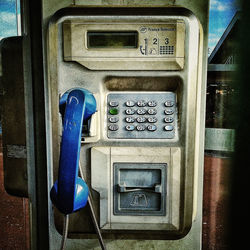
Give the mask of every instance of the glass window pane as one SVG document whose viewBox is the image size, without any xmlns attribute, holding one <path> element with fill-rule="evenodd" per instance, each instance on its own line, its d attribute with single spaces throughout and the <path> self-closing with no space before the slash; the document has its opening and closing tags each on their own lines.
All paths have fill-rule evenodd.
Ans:
<svg viewBox="0 0 250 250">
<path fill-rule="evenodd" d="M 3 38 L 13 36 L 21 35 L 21 25 L 20 16 L 20 0 L 1 0 L 0 3 L 0 40 Z"/>
</svg>

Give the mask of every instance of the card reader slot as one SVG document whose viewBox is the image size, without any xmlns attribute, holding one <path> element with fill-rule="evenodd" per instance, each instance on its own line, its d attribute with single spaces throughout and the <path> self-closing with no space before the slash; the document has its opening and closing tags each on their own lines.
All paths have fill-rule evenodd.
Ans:
<svg viewBox="0 0 250 250">
<path fill-rule="evenodd" d="M 133 192 L 140 191 L 144 191 L 156 193 L 162 193 L 162 188 L 161 184 L 156 184 L 153 186 L 146 186 L 148 187 L 142 186 L 126 186 L 126 184 L 124 183 L 122 184 L 118 184 L 117 187 L 118 185 L 117 191 L 120 193 Z"/>
</svg>

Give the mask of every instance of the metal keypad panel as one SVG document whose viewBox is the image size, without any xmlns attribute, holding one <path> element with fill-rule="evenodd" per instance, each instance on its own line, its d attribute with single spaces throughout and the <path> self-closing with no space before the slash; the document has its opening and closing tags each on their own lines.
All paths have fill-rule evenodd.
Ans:
<svg viewBox="0 0 250 250">
<path fill-rule="evenodd" d="M 175 139 L 177 132 L 177 117 L 176 98 L 176 94 L 172 92 L 135 92 L 131 93 L 112 93 L 107 96 L 107 134 L 108 138 L 131 139 Z"/>
</svg>

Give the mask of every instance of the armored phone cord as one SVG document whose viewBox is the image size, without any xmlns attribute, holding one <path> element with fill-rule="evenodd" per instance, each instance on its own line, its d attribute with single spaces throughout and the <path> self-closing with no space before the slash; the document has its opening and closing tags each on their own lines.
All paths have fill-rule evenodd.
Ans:
<svg viewBox="0 0 250 250">
<path fill-rule="evenodd" d="M 66 245 L 66 241 L 68 233 L 69 216 L 69 215 L 70 214 L 65 214 L 64 217 L 63 233 L 62 237 L 60 250 L 64 250 Z"/>
<path fill-rule="evenodd" d="M 106 247 L 102 237 L 98 223 L 95 216 L 94 211 L 91 200 L 90 193 L 88 197 L 88 202 L 91 213 L 91 217 L 95 228 L 96 232 L 97 233 L 99 242 L 102 249 L 102 250 L 106 250 Z M 65 214 L 64 217 L 63 233 L 62 237 L 60 250 L 64 250 L 65 249 L 68 232 L 69 218 L 69 214 Z M 79 166 L 80 174 L 81 177 L 84 181 L 83 174 L 80 163 L 79 162 Z"/>
<path fill-rule="evenodd" d="M 95 230 L 97 234 L 100 245 L 102 250 L 106 250 L 106 247 L 102 237 L 100 229 L 96 218 L 92 204 L 92 198 L 90 192 L 89 194 L 88 199 L 89 209 L 90 207 L 91 216 L 95 229 Z M 84 180 L 84 177 L 81 166 L 80 161 L 79 162 L 79 169 L 81 178 Z"/>
</svg>

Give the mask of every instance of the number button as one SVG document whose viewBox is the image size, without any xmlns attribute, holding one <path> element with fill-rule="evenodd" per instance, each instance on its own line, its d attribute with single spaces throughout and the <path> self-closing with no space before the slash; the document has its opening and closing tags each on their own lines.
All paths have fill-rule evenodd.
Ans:
<svg viewBox="0 0 250 250">
<path fill-rule="evenodd" d="M 157 110 L 153 108 L 152 109 L 148 109 L 148 114 L 151 115 L 155 115 L 157 112 Z"/>
<path fill-rule="evenodd" d="M 148 122 L 153 123 L 157 122 L 157 118 L 155 117 L 149 117 L 148 120 Z"/>
<path fill-rule="evenodd" d="M 116 124 L 112 124 L 108 126 L 108 129 L 112 131 L 115 131 L 119 129 L 118 125 Z"/>
<path fill-rule="evenodd" d="M 109 119 L 109 122 L 114 123 L 118 122 L 119 120 L 120 119 L 116 116 L 111 117 L 107 118 Z"/>
<path fill-rule="evenodd" d="M 142 115 L 144 115 L 146 113 L 146 109 L 138 109 L 137 112 L 137 114 Z"/>
<path fill-rule="evenodd" d="M 146 128 L 146 126 L 142 124 L 140 125 L 139 125 L 135 128 L 139 131 L 144 131 Z"/>
<path fill-rule="evenodd" d="M 127 107 L 131 107 L 135 106 L 135 102 L 130 100 L 125 103 L 125 104 Z"/>
<path fill-rule="evenodd" d="M 135 110 L 133 109 L 126 109 L 125 112 L 127 115 L 133 115 L 135 112 Z"/>
<path fill-rule="evenodd" d="M 146 101 L 142 100 L 141 100 L 137 102 L 137 106 L 141 107 L 145 107 L 146 105 Z"/>
<path fill-rule="evenodd" d="M 127 123 L 133 123 L 135 120 L 135 118 L 131 117 L 126 117 L 125 120 Z"/>
<path fill-rule="evenodd" d="M 146 118 L 144 117 L 138 117 L 137 120 L 138 123 L 142 123 L 146 122 Z"/>
<path fill-rule="evenodd" d="M 135 126 L 133 125 L 128 125 L 124 128 L 128 131 L 133 131 L 135 128 Z"/>
<path fill-rule="evenodd" d="M 149 107 L 156 107 L 157 106 L 157 102 L 155 101 L 149 101 L 148 104 Z"/>
<path fill-rule="evenodd" d="M 167 109 L 163 112 L 167 115 L 172 115 L 174 112 L 174 110 L 172 109 Z"/>
<path fill-rule="evenodd" d="M 157 128 L 156 125 L 148 125 L 147 129 L 150 131 L 154 131 L 158 129 Z"/>
</svg>

